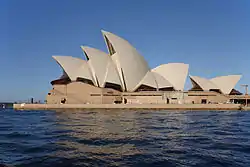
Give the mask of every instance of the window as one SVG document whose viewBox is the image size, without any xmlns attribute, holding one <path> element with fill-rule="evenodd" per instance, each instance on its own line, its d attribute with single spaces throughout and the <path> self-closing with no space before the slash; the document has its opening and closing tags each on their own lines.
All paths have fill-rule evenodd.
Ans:
<svg viewBox="0 0 250 167">
<path fill-rule="evenodd" d="M 202 99 L 201 102 L 202 104 L 206 104 L 207 103 L 207 99 Z"/>
<path fill-rule="evenodd" d="M 118 91 L 122 91 L 122 89 L 120 85 L 112 83 L 106 82 L 105 84 L 105 88 L 108 88 L 113 89 Z M 111 91 L 107 92 L 110 93 L 110 92 Z M 112 93 L 113 93 L 113 92 L 112 91 Z"/>
</svg>

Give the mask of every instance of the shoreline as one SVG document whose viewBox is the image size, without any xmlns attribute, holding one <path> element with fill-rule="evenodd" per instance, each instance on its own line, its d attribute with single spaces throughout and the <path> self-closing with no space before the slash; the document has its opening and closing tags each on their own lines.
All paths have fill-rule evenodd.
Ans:
<svg viewBox="0 0 250 167">
<path fill-rule="evenodd" d="M 217 111 L 226 110 L 233 110 L 231 111 L 240 110 L 250 110 L 250 107 L 243 107 L 239 104 L 14 104 L 13 107 L 14 110 L 47 110 L 68 109 L 130 109 L 157 110 L 195 110 L 204 111 L 213 110 Z"/>
</svg>

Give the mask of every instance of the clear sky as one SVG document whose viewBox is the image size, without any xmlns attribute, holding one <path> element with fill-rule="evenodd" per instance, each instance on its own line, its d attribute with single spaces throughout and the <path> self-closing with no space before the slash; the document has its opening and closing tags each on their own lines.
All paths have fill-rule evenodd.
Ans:
<svg viewBox="0 0 250 167">
<path fill-rule="evenodd" d="M 1 77 L 0 88 L 0 101 L 26 100 L 32 97 L 43 100 L 51 87 L 50 81 L 60 76 L 62 71 L 56 62 L 52 59 L 51 55 L 67 55 L 84 58 L 79 45 L 88 45 L 107 52 L 106 47 L 100 29 L 112 32 L 124 38 L 137 48 L 149 63 L 152 68 L 164 63 L 175 62 L 182 62 L 190 64 L 189 74 L 210 78 L 218 75 L 243 74 L 243 77 L 237 87 L 242 91 L 240 84 L 250 84 L 250 0 L 154 0 L 128 0 L 122 1 L 114 0 L 0 0 L 0 73 Z M 190 88 L 190 83 L 188 82 L 186 88 Z"/>
</svg>

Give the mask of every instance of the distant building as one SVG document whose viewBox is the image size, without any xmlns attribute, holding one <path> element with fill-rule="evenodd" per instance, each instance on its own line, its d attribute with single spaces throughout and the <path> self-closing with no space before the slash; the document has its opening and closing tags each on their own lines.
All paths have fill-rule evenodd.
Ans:
<svg viewBox="0 0 250 167">
<path fill-rule="evenodd" d="M 106 31 L 102 31 L 102 33 L 108 49 L 108 54 L 97 49 L 86 46 L 80 46 L 86 56 L 86 60 L 69 56 L 52 56 L 61 67 L 63 71 L 63 75 L 58 79 L 51 82 L 53 88 L 48 94 L 46 101 L 51 104 L 60 103 L 72 103 L 76 104 L 83 103 L 125 103 L 187 103 L 207 103 L 211 101 L 221 102 L 225 102 L 229 100 L 225 95 L 229 95 L 241 77 L 241 75 L 233 75 L 215 78 L 210 80 L 198 77 L 190 76 L 193 86 L 189 92 L 184 92 L 184 87 L 188 73 L 189 65 L 182 63 L 175 63 L 163 64 L 153 69 L 150 69 L 147 62 L 129 42 L 116 35 Z M 212 99 L 207 97 L 212 97 L 211 94 L 215 94 Z"/>
</svg>

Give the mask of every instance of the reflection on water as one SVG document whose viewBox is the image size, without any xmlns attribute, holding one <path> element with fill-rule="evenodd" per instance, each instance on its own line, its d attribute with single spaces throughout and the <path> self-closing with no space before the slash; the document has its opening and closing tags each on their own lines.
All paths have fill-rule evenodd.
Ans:
<svg viewBox="0 0 250 167">
<path fill-rule="evenodd" d="M 21 166 L 89 166 L 198 166 L 249 166 L 250 162 L 250 112 L 203 112 L 143 111 L 115 110 L 69 111 L 24 111 L 16 112 L 9 110 L 0 112 L 0 163 Z"/>
</svg>

